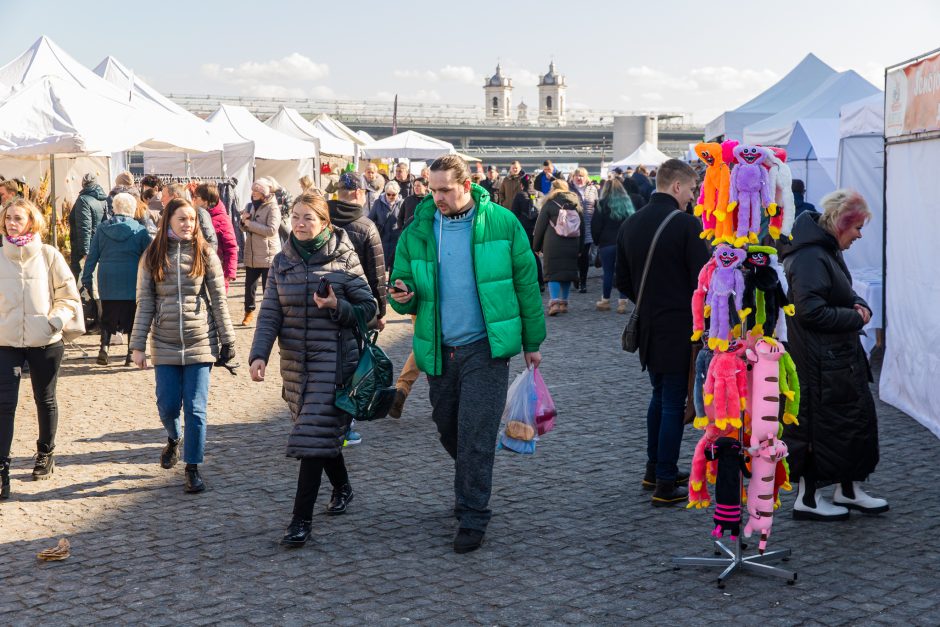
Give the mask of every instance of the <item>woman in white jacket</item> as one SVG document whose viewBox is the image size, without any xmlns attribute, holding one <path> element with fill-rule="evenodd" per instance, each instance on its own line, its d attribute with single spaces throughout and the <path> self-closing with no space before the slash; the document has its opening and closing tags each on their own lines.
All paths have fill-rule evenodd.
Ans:
<svg viewBox="0 0 940 627">
<path fill-rule="evenodd" d="M 54 470 L 53 454 L 57 424 L 56 381 L 64 352 L 62 329 L 81 312 L 80 298 L 73 276 L 65 259 L 55 248 L 41 243 L 46 220 L 36 206 L 24 199 L 16 199 L 0 211 L 0 230 L 4 236 L 0 256 L 0 481 L 0 499 L 9 498 L 10 488 L 9 480 L 10 452 L 23 362 L 29 365 L 31 382 L 39 420 L 39 435 L 33 479 L 47 479 Z"/>
</svg>

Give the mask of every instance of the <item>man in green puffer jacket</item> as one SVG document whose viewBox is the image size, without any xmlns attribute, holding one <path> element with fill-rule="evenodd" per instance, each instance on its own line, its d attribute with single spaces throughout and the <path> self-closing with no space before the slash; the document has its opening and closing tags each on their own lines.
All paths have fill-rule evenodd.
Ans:
<svg viewBox="0 0 940 627">
<path fill-rule="evenodd" d="M 430 166 L 430 196 L 416 207 L 414 220 L 402 233 L 397 246 L 392 276 L 391 306 L 401 314 L 415 314 L 413 349 L 418 368 L 428 374 L 433 415 L 443 445 L 455 461 L 455 515 L 460 522 L 453 549 L 462 554 L 480 548 L 491 513 L 488 508 L 496 441 L 507 392 L 509 359 L 522 351 L 527 365 L 536 367 L 541 359 L 539 348 L 546 334 L 535 262 L 528 239 L 520 223 L 510 211 L 491 202 L 488 192 L 471 182 L 467 164 L 457 156 L 440 157 Z"/>
</svg>

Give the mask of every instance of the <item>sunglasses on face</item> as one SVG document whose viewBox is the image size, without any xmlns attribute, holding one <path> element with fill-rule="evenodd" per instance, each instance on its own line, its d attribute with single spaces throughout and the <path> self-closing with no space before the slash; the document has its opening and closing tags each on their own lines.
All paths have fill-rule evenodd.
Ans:
<svg viewBox="0 0 940 627">
<path fill-rule="evenodd" d="M 393 198 L 397 197 L 397 194 L 393 193 L 388 193 L 385 195 L 389 198 Z"/>
</svg>

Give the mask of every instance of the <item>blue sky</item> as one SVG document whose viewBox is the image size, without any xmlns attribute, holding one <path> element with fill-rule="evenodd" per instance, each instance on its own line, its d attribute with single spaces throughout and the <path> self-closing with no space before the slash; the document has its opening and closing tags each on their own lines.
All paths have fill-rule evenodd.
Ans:
<svg viewBox="0 0 940 627">
<path fill-rule="evenodd" d="M 732 1 L 596 2 L 480 3 L 480 11 L 464 11 L 465 2 L 330 3 L 341 8 L 331 12 L 325 3 L 289 0 L 244 3 L 216 0 L 164 0 L 151 6 L 110 0 L 55 2 L 48 0 L 0 0 L 6 24 L 0 43 L 0 64 L 12 59 L 44 33 L 90 68 L 110 53 L 163 92 L 293 96 L 389 100 L 396 92 L 403 101 L 482 104 L 482 81 L 499 60 L 514 83 L 513 101 L 535 103 L 537 77 L 553 58 L 567 81 L 569 106 L 641 111 L 660 110 L 691 112 L 700 124 L 758 94 L 812 51 L 838 70 L 854 69 L 881 88 L 883 67 L 940 46 L 940 2 L 916 1 L 899 3 L 795 1 L 783 3 Z"/>
</svg>

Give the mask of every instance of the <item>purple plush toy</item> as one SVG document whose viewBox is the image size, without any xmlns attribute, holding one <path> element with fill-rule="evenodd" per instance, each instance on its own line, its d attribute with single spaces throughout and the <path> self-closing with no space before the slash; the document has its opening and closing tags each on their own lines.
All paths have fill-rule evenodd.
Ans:
<svg viewBox="0 0 940 627">
<path fill-rule="evenodd" d="M 762 208 L 766 207 L 775 200 L 770 189 L 769 173 L 762 165 L 766 157 L 765 153 L 760 147 L 742 144 L 735 147 L 732 152 L 739 163 L 732 169 L 728 211 L 738 208 L 737 236 L 733 244 L 739 248 L 749 241 L 754 244 L 758 243 L 757 236 L 760 226 Z"/>
<path fill-rule="evenodd" d="M 709 284 L 706 299 L 706 315 L 710 316 L 709 336 L 708 345 L 710 349 L 727 350 L 732 333 L 729 304 L 729 298 L 733 293 L 735 306 L 741 319 L 745 319 L 749 311 L 743 310 L 744 278 L 741 266 L 746 257 L 746 250 L 732 248 L 726 244 L 721 244 L 716 247 L 714 254 L 716 265 Z"/>
</svg>

